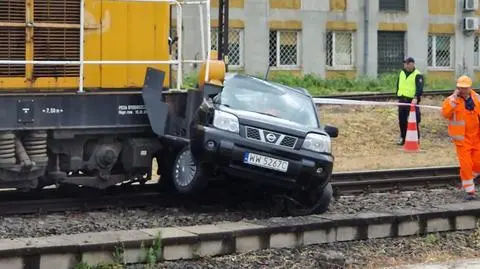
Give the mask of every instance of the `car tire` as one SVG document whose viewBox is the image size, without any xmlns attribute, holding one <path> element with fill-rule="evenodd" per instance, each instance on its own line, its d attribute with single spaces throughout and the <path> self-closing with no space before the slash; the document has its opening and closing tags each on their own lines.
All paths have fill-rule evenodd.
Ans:
<svg viewBox="0 0 480 269">
<path fill-rule="evenodd" d="M 206 186 L 208 181 L 208 177 L 206 171 L 208 170 L 205 165 L 197 161 L 192 154 L 189 146 L 185 146 L 178 154 L 174 162 L 171 173 L 172 177 L 173 184 L 178 192 L 184 194 L 196 194 L 203 190 Z"/>
<path fill-rule="evenodd" d="M 325 213 L 328 209 L 332 199 L 333 195 L 333 189 L 331 183 L 327 183 L 323 188 L 317 186 L 316 193 L 311 193 L 307 195 L 314 195 L 316 199 L 312 199 L 312 204 L 307 205 L 300 207 L 291 201 L 287 199 L 285 202 L 285 207 L 287 215 L 295 216 L 299 216 L 315 214 L 320 214 Z M 308 194 L 302 193 L 297 194 L 302 196 Z"/>
</svg>

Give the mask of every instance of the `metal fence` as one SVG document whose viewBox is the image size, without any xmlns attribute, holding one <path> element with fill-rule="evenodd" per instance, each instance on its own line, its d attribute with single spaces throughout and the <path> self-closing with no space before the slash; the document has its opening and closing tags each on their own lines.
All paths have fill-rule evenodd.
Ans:
<svg viewBox="0 0 480 269">
<path fill-rule="evenodd" d="M 397 71 L 403 67 L 403 62 L 405 55 L 405 32 L 378 31 L 378 43 L 377 47 L 378 59 L 378 68 L 377 72 L 380 74 L 395 71 Z"/>
<path fill-rule="evenodd" d="M 337 32 L 328 32 L 326 38 L 326 66 L 337 69 L 344 69 L 353 68 L 354 64 L 354 50 L 353 33 L 345 31 L 341 31 Z"/>
<path fill-rule="evenodd" d="M 243 30 L 241 29 L 230 28 L 228 31 L 228 50 L 226 54 L 227 58 L 227 63 L 230 67 L 237 68 L 243 66 Z M 218 50 L 218 28 L 212 28 L 211 37 L 212 40 L 211 45 L 212 50 Z"/>
<path fill-rule="evenodd" d="M 476 67 L 480 66 L 480 40 L 479 36 L 475 36 L 474 41 L 474 66 Z"/>
<path fill-rule="evenodd" d="M 269 62 L 270 66 L 277 67 L 295 67 L 299 66 L 300 62 L 299 47 L 299 31 L 289 31 L 271 30 L 269 36 Z"/>
<path fill-rule="evenodd" d="M 448 68 L 453 67 L 453 57 L 452 53 L 453 49 L 453 36 L 449 35 L 429 35 L 428 40 L 428 66 L 435 68 Z"/>
</svg>

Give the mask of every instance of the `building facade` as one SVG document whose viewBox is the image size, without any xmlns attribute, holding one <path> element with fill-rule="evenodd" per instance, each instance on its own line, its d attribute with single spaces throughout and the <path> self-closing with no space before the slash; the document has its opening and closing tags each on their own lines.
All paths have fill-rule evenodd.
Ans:
<svg viewBox="0 0 480 269">
<path fill-rule="evenodd" d="M 480 13 L 475 0 L 229 0 L 229 68 L 252 74 L 265 74 L 269 66 L 271 73 L 281 70 L 302 74 L 313 74 L 325 78 L 330 78 L 345 75 L 351 78 L 366 75 L 374 77 L 384 72 L 397 71 L 402 67 L 402 60 L 407 56 L 415 57 L 418 68 L 431 80 L 438 79 L 452 79 L 461 74 L 468 74 L 480 80 L 480 60 L 479 49 L 480 45 L 475 19 Z M 184 47 L 183 52 L 186 57 L 198 58 L 201 53 L 199 42 L 201 38 L 198 28 L 198 10 L 184 9 Z M 218 1 L 212 0 L 212 49 L 216 48 L 216 33 L 215 28 L 218 24 Z M 466 29 L 465 19 L 469 20 Z"/>
</svg>

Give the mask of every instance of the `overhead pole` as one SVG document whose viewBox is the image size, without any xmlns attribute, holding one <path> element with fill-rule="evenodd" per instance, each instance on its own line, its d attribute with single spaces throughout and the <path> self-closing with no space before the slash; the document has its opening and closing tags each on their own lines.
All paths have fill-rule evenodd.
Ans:
<svg viewBox="0 0 480 269">
<path fill-rule="evenodd" d="M 228 49 L 229 45 L 228 42 L 229 38 L 228 34 L 229 26 L 229 0 L 219 0 L 219 8 L 218 12 L 219 20 L 217 47 L 218 47 L 218 60 L 223 60 L 227 57 L 227 61 L 225 61 L 226 71 L 228 71 Z"/>
</svg>

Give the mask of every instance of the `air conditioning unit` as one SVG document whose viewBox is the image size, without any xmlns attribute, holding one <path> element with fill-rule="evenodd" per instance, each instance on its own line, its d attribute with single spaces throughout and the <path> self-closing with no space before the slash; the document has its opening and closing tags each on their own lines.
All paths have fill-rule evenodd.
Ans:
<svg viewBox="0 0 480 269">
<path fill-rule="evenodd" d="M 478 0 L 464 0 L 464 11 L 474 11 L 478 9 L 479 7 L 479 5 Z"/>
<path fill-rule="evenodd" d="M 463 30 L 466 31 L 474 31 L 478 30 L 479 25 L 478 24 L 478 18 L 476 17 L 465 17 L 464 20 L 464 25 Z"/>
</svg>

